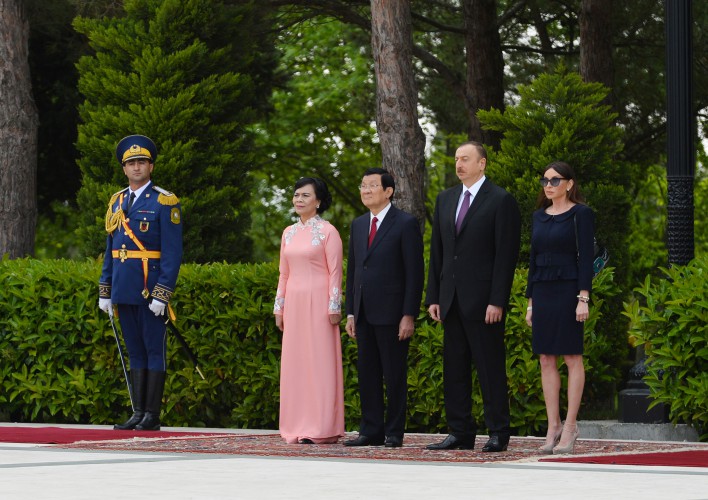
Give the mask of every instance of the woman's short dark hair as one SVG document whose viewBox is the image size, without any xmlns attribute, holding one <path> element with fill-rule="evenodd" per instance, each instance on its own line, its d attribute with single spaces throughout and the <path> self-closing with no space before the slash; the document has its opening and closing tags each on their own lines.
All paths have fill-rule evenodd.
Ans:
<svg viewBox="0 0 708 500">
<path fill-rule="evenodd" d="M 380 175 L 382 188 L 384 190 L 390 187 L 393 189 L 393 192 L 390 199 L 392 200 L 395 194 L 395 180 L 393 176 L 386 170 L 382 168 L 378 167 L 373 167 L 368 169 L 364 172 L 363 176 L 374 175 Z"/>
<path fill-rule="evenodd" d="M 321 178 L 307 177 L 303 177 L 296 181 L 294 187 L 294 191 L 308 185 L 312 185 L 315 192 L 316 199 L 320 201 L 319 206 L 316 210 L 318 214 L 321 214 L 331 206 L 332 201 L 332 197 L 325 182 Z"/>
</svg>

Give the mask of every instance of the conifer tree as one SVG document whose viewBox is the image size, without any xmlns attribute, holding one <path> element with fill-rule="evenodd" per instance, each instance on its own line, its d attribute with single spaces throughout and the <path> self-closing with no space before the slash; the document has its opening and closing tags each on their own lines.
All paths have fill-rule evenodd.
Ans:
<svg viewBox="0 0 708 500">
<path fill-rule="evenodd" d="M 78 63 L 80 91 L 85 98 L 81 106 L 77 146 L 80 152 L 79 164 L 83 177 L 78 202 L 83 219 L 79 234 L 87 254 L 96 255 L 102 251 L 105 239 L 102 221 L 110 195 L 128 184 L 114 154 L 115 146 L 122 137 L 132 134 L 145 134 L 155 141 L 159 152 L 153 175 L 154 183 L 177 194 L 183 206 L 185 261 L 197 262 L 249 260 L 251 244 L 246 235 L 250 222 L 251 182 L 247 174 L 252 163 L 252 136 L 246 127 L 263 116 L 269 96 L 276 59 L 272 42 L 262 27 L 267 21 L 254 0 L 125 0 L 123 16 L 99 19 L 77 18 L 74 24 L 78 31 L 87 36 L 94 55 L 82 57 Z"/>
<path fill-rule="evenodd" d="M 522 212 L 522 248 L 519 260 L 528 266 L 531 219 L 540 190 L 539 181 L 544 169 L 550 162 L 560 160 L 569 163 L 574 169 L 581 192 L 595 213 L 595 233 L 598 240 L 610 249 L 610 264 L 615 270 L 615 282 L 621 285 L 627 281 L 627 240 L 629 232 L 630 199 L 627 193 L 631 178 L 629 166 L 616 160 L 622 149 L 622 130 L 613 124 L 616 116 L 607 105 L 602 104 L 609 90 L 600 83 L 584 83 L 579 75 L 560 66 L 554 73 L 541 75 L 529 85 L 519 85 L 520 99 L 516 105 L 507 107 L 503 113 L 496 110 L 478 112 L 482 125 L 504 134 L 499 150 L 493 154 L 487 172 L 491 179 L 508 189 L 516 197 Z M 620 368 L 628 355 L 627 328 L 626 319 L 621 315 L 623 296 L 619 295 L 607 299 L 611 305 L 605 315 L 599 319 L 595 332 L 612 346 L 603 362 L 607 368 L 604 374 L 586 385 L 586 392 L 594 400 L 604 399 L 611 408 L 616 392 L 615 381 L 620 379 Z"/>
<path fill-rule="evenodd" d="M 519 85 L 520 99 L 516 105 L 510 106 L 502 113 L 496 110 L 478 112 L 484 127 L 503 133 L 500 150 L 495 151 L 488 168 L 488 173 L 493 180 L 508 189 L 518 199 L 525 229 L 522 238 L 521 261 L 528 257 L 531 216 L 541 189 L 538 182 L 545 166 L 554 161 L 561 160 L 570 164 L 576 173 L 581 191 L 596 213 L 598 238 L 613 249 L 613 265 L 620 267 L 624 259 L 630 201 L 626 193 L 631 179 L 629 167 L 616 160 L 622 149 L 622 130 L 614 124 L 615 115 L 607 105 L 602 104 L 609 90 L 600 83 L 584 83 L 579 75 L 560 66 L 555 72 L 541 75 L 529 85 Z"/>
</svg>

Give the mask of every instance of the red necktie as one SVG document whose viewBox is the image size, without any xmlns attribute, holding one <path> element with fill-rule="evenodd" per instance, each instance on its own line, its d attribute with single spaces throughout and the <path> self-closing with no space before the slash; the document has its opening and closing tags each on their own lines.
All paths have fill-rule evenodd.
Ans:
<svg viewBox="0 0 708 500">
<path fill-rule="evenodd" d="M 377 217 L 373 217 L 373 218 L 371 222 L 371 227 L 369 235 L 368 244 L 369 248 L 370 247 L 373 241 L 377 231 L 377 224 L 378 220 Z"/>
</svg>

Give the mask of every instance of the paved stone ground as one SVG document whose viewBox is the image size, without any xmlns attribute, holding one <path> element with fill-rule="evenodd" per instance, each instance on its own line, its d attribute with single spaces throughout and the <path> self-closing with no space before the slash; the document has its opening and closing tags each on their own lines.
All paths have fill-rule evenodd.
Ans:
<svg viewBox="0 0 708 500">
<path fill-rule="evenodd" d="M 237 447 L 227 452 L 219 449 L 185 450 L 154 449 L 150 450 L 68 448 L 22 444 L 0 444 L 0 499 L 121 499 L 130 498 L 171 499 L 385 499 L 487 499 L 593 499 L 602 498 L 643 499 L 708 499 L 708 467 L 636 466 L 538 462 L 540 456 L 531 451 L 542 442 L 537 438 L 513 438 L 511 450 L 489 461 L 432 461 L 427 459 L 423 444 L 440 436 L 408 435 L 402 453 L 418 454 L 416 459 L 391 456 L 359 457 L 342 455 L 347 451 L 337 451 L 339 456 L 317 456 L 313 445 L 283 445 L 274 431 L 212 429 L 219 433 L 232 433 L 233 437 L 221 438 L 224 444 L 230 443 Z M 613 441 L 581 440 L 577 451 L 581 453 L 609 446 L 604 452 L 616 452 L 615 446 L 664 449 L 706 448 L 707 444 L 637 442 L 628 444 Z M 297 449 L 296 453 L 277 455 L 273 450 L 288 447 Z M 244 453 L 249 447 L 265 450 L 267 454 Z M 454 452 L 462 456 L 491 455 L 474 452 Z M 187 442 L 214 438 L 182 438 Z M 376 447 L 376 454 L 393 451 Z M 343 446 L 329 446 L 341 450 Z"/>
</svg>

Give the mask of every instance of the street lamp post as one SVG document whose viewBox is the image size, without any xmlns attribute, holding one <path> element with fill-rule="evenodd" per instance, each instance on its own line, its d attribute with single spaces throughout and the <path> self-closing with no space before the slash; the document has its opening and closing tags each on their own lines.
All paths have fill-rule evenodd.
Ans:
<svg viewBox="0 0 708 500">
<path fill-rule="evenodd" d="M 673 265 L 685 265 L 694 258 L 695 251 L 694 236 L 694 210 L 695 136 L 696 132 L 693 108 L 692 71 L 692 23 L 691 0 L 665 0 L 666 46 L 667 141 L 667 185 L 668 189 L 667 228 L 668 264 Z M 646 372 L 643 346 L 637 346 L 637 363 L 631 370 L 627 389 L 620 391 L 619 404 L 620 422 L 657 423 L 666 421 L 668 408 L 662 403 L 649 410 L 649 389 L 642 379 Z"/>
<path fill-rule="evenodd" d="M 696 132 L 693 108 L 692 64 L 693 59 L 692 46 L 692 23 L 691 0 L 665 0 L 666 24 L 666 82 L 667 104 L 667 173 L 668 195 L 667 239 L 669 264 L 684 265 L 694 258 L 694 210 L 695 138 Z"/>
</svg>

